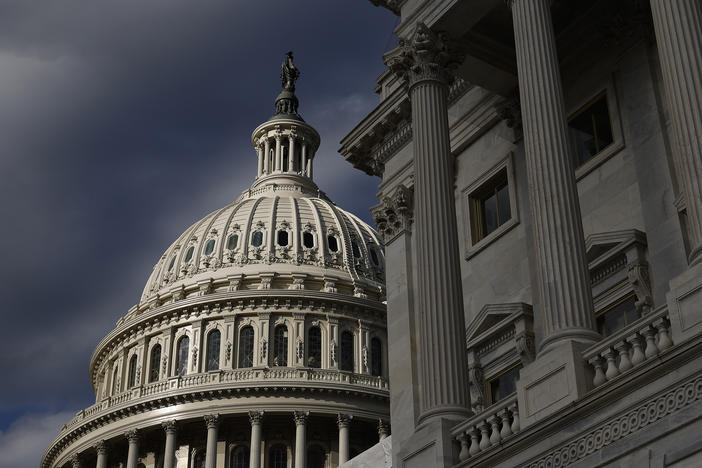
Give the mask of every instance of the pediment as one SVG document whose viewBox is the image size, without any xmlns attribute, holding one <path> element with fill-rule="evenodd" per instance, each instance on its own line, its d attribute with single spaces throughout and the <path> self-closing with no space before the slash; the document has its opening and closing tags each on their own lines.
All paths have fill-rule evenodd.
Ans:
<svg viewBox="0 0 702 468">
<path fill-rule="evenodd" d="M 499 304 L 486 304 L 467 328 L 466 335 L 467 343 L 492 329 L 501 328 L 501 324 L 505 325 L 512 322 L 519 316 L 524 314 L 531 315 L 532 313 L 530 305 L 523 303 L 503 303 Z"/>
</svg>

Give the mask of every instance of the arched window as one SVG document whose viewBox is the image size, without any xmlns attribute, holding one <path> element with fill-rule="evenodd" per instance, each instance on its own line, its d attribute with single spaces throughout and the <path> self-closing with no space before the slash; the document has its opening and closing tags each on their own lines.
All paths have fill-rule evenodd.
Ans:
<svg viewBox="0 0 702 468">
<path fill-rule="evenodd" d="M 283 246 L 284 247 L 288 245 L 288 232 L 285 230 L 279 230 L 277 233 L 277 242 L 279 246 Z"/>
<path fill-rule="evenodd" d="M 209 239 L 205 245 L 204 254 L 206 255 L 210 255 L 214 251 L 215 243 L 215 239 Z"/>
<path fill-rule="evenodd" d="M 314 237 L 312 233 L 308 231 L 303 233 L 303 243 L 304 247 L 309 248 L 313 248 L 314 246 Z"/>
<path fill-rule="evenodd" d="M 338 244 L 337 240 L 335 236 L 329 235 L 327 239 L 328 243 L 329 250 L 333 252 L 337 252 L 338 250 Z"/>
<path fill-rule="evenodd" d="M 273 354 L 273 366 L 287 366 L 288 348 L 288 330 L 286 325 L 279 325 L 275 327 L 274 333 Z"/>
<path fill-rule="evenodd" d="M 355 258 L 359 258 L 361 257 L 361 253 L 358 244 L 354 241 L 352 241 L 352 251 L 353 255 Z"/>
<path fill-rule="evenodd" d="M 237 247 L 238 241 L 238 235 L 236 234 L 232 234 L 228 237 L 227 244 L 227 249 L 232 250 L 233 250 Z"/>
<path fill-rule="evenodd" d="M 176 359 L 176 367 L 177 375 L 184 376 L 187 372 L 188 357 L 189 347 L 189 336 L 183 336 L 178 342 L 177 346 Z"/>
<path fill-rule="evenodd" d="M 374 376 L 380 376 L 382 373 L 382 344 L 379 338 L 375 337 L 371 339 L 370 347 L 371 347 L 370 353 L 371 355 L 371 374 Z"/>
<path fill-rule="evenodd" d="M 135 353 L 130 359 L 129 363 L 128 374 L 128 388 L 133 388 L 136 384 L 136 380 L 137 360 L 137 356 Z"/>
<path fill-rule="evenodd" d="M 150 367 L 149 382 L 154 382 L 159 380 L 159 371 L 161 355 L 161 347 L 159 343 L 153 347 L 151 351 L 150 362 Z"/>
<path fill-rule="evenodd" d="M 287 172 L 289 167 L 289 160 L 288 147 L 283 145 L 282 150 L 282 170 L 283 172 Z"/>
<path fill-rule="evenodd" d="M 352 333 L 348 331 L 344 331 L 341 335 L 340 345 L 341 359 L 341 370 L 354 372 L 354 337 Z"/>
<path fill-rule="evenodd" d="M 112 383 L 112 387 L 111 394 L 114 395 L 119 391 L 118 384 L 117 379 L 118 381 L 118 367 L 115 367 L 113 374 Z"/>
<path fill-rule="evenodd" d="M 238 367 L 242 368 L 254 366 L 253 365 L 254 331 L 252 326 L 246 326 L 241 329 L 239 337 L 239 350 Z"/>
<path fill-rule="evenodd" d="M 308 335 L 308 366 L 314 368 L 321 368 L 321 329 L 316 326 L 309 328 Z"/>
<path fill-rule="evenodd" d="M 249 468 L 250 464 L 249 459 L 250 452 L 248 447 L 243 446 L 239 446 L 233 451 L 230 462 L 230 468 Z"/>
<path fill-rule="evenodd" d="M 273 446 L 270 450 L 270 468 L 287 468 L 287 450 L 285 446 L 281 444 L 278 444 Z"/>
<path fill-rule="evenodd" d="M 320 446 L 315 445 L 308 447 L 307 458 L 307 468 L 325 468 L 325 461 L 326 457 L 323 449 Z"/>
<path fill-rule="evenodd" d="M 187 263 L 192 259 L 194 251 L 194 246 L 190 246 L 186 252 L 184 260 L 185 263 Z"/>
<path fill-rule="evenodd" d="M 262 245 L 263 241 L 263 233 L 260 231 L 255 231 L 252 235 L 252 244 L 254 247 L 258 247 Z"/>
<path fill-rule="evenodd" d="M 209 333 L 207 341 L 206 371 L 211 371 L 219 369 L 220 346 L 221 339 L 221 335 L 220 331 L 216 329 Z"/>
</svg>

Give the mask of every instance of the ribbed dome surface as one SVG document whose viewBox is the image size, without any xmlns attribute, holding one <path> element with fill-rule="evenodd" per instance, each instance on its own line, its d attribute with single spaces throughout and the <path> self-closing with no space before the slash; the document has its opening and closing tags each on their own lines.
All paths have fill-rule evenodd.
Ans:
<svg viewBox="0 0 702 468">
<path fill-rule="evenodd" d="M 306 275 L 311 279 L 333 278 L 337 281 L 346 281 L 365 291 L 380 291 L 383 281 L 384 265 L 382 248 L 375 231 L 356 216 L 339 208 L 318 191 L 309 191 L 299 184 L 269 184 L 245 192 L 234 202 L 210 214 L 187 229 L 166 251 L 156 265 L 144 289 L 141 302 L 147 301 L 156 294 L 163 295 L 176 288 L 196 286 L 210 279 L 214 282 L 239 274 L 246 276 L 274 273 L 279 276 Z"/>
</svg>

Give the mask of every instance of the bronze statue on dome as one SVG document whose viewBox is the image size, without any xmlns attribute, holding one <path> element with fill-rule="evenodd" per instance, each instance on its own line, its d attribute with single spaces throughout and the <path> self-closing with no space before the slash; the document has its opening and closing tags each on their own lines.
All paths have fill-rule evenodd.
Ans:
<svg viewBox="0 0 702 468">
<path fill-rule="evenodd" d="M 286 57 L 281 66 L 281 78 L 282 86 L 283 90 L 294 92 L 295 90 L 295 83 L 300 75 L 298 68 L 294 65 L 293 60 L 293 51 L 288 51 Z"/>
</svg>

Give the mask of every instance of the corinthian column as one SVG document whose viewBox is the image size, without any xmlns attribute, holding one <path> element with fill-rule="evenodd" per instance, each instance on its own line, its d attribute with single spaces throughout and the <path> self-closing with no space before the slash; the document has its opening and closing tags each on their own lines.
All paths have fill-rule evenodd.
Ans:
<svg viewBox="0 0 702 468">
<path fill-rule="evenodd" d="M 204 418 L 207 428 L 207 436 L 206 451 L 205 468 L 216 468 L 217 444 L 219 420 L 219 414 L 214 414 L 212 415 L 205 415 Z"/>
<path fill-rule="evenodd" d="M 164 454 L 164 468 L 174 468 L 175 464 L 176 434 L 177 434 L 176 423 L 175 419 L 161 423 L 166 435 L 165 447 Z"/>
<path fill-rule="evenodd" d="M 276 145 L 275 150 L 275 170 L 279 172 L 282 171 L 282 150 L 281 141 L 282 137 L 280 133 L 276 133 L 275 138 Z"/>
<path fill-rule="evenodd" d="M 137 464 L 138 458 L 140 437 L 137 430 L 131 430 L 124 434 L 128 441 L 127 468 L 137 468 Z"/>
<path fill-rule="evenodd" d="M 94 447 L 97 453 L 97 457 L 96 468 L 107 468 L 107 446 L 104 440 L 101 440 L 96 443 Z"/>
<path fill-rule="evenodd" d="M 352 417 L 351 415 L 339 414 L 337 419 L 339 434 L 339 467 L 345 463 L 349 460 L 349 428 Z"/>
<path fill-rule="evenodd" d="M 415 183 L 414 190 L 417 287 L 417 313 L 419 321 L 420 403 L 419 422 L 442 417 L 461 418 L 469 415 L 464 334 L 465 330 L 460 265 L 461 257 L 458 244 L 454 186 L 454 159 L 450 152 L 447 107 L 448 82 L 449 76 L 446 67 L 452 60 L 444 37 L 434 33 L 420 22 L 411 41 L 386 55 L 386 62 L 392 70 L 405 77 L 408 82 L 412 111 L 413 144 Z"/>
<path fill-rule="evenodd" d="M 261 427 L 263 412 L 261 411 L 249 411 L 249 416 L 251 427 L 250 459 L 250 468 L 261 468 Z"/>
<path fill-rule="evenodd" d="M 564 340 L 591 342 L 600 338 L 595 331 L 592 298 L 587 267 L 580 209 L 574 173 L 573 158 L 569 143 L 560 74 L 550 10 L 551 0 L 512 0 L 512 10 L 515 38 L 529 194 L 533 222 L 534 254 L 536 266 L 536 286 L 539 295 L 543 330 L 542 350 L 553 343 Z"/>
<path fill-rule="evenodd" d="M 296 427 L 295 448 L 295 461 L 294 468 L 306 468 L 306 423 L 310 412 L 296 411 L 294 413 L 294 419 Z"/>
<path fill-rule="evenodd" d="M 267 175 L 271 173 L 272 171 L 270 167 L 271 163 L 270 150 L 270 140 L 266 134 L 263 138 L 264 138 L 264 153 L 263 164 L 264 162 L 263 173 Z"/>
<path fill-rule="evenodd" d="M 686 205 L 687 221 L 691 251 L 689 259 L 690 266 L 702 262 L 702 9 L 702 5 L 699 0 L 650 0 L 665 89 L 672 123 L 674 146 L 673 151 L 677 173 L 681 180 Z"/>
</svg>

